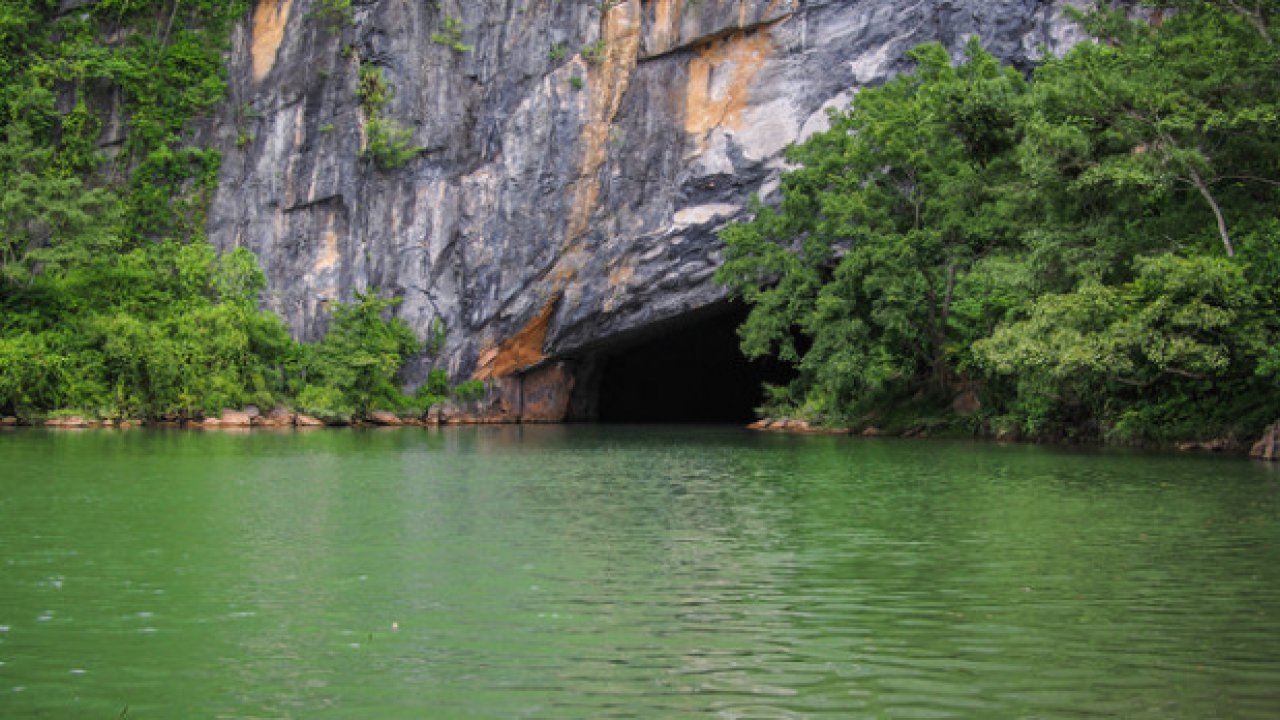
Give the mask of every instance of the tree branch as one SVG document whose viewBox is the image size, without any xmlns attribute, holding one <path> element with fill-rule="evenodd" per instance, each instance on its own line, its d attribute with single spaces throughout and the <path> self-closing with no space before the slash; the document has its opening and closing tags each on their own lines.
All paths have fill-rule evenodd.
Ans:
<svg viewBox="0 0 1280 720">
<path fill-rule="evenodd" d="M 1220 235 L 1228 257 L 1233 258 L 1235 254 L 1234 247 L 1230 238 L 1227 225 L 1221 208 L 1212 194 L 1207 184 L 1199 173 L 1194 167 L 1189 167 L 1189 181 L 1197 189 L 1213 211 L 1216 219 Z"/>
</svg>

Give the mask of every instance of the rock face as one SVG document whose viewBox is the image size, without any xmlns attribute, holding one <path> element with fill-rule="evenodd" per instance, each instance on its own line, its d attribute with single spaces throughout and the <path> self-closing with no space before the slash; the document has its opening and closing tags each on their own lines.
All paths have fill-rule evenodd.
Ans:
<svg viewBox="0 0 1280 720">
<path fill-rule="evenodd" d="M 1061 53 L 1081 36 L 1063 14 L 1065 0 L 485 0 L 357 0 L 352 24 L 336 27 L 315 18 L 316 0 L 259 0 L 248 21 L 236 31 L 230 65 L 231 97 L 220 117 L 199 131 L 224 152 L 222 175 L 208 221 L 209 238 L 222 249 L 245 245 L 257 254 L 269 280 L 264 302 L 305 339 L 322 334 L 330 304 L 371 289 L 405 299 L 396 312 L 424 337 L 436 317 L 448 327 L 447 343 L 437 363 L 457 378 L 494 379 L 512 408 L 530 408 L 530 419 L 553 420 L 573 412 L 568 397 L 578 368 L 594 349 L 724 300 L 712 276 L 721 258 L 716 229 L 743 213 L 752 194 L 775 200 L 784 147 L 828 126 L 826 109 L 844 106 L 860 86 L 880 83 L 905 67 L 904 52 L 923 41 L 938 40 L 957 53 L 976 34 L 997 55 L 1025 69 L 1044 51 Z M 362 157 L 370 126 L 356 94 L 361 67 L 378 67 L 394 93 L 380 114 L 411 130 L 421 152 L 401 168 L 385 169 Z M 466 51 L 432 39 L 449 17 L 461 21 Z M 524 393 L 510 386 L 530 370 L 551 367 Z M 423 379 L 426 361 L 408 369 L 409 380 Z"/>
</svg>

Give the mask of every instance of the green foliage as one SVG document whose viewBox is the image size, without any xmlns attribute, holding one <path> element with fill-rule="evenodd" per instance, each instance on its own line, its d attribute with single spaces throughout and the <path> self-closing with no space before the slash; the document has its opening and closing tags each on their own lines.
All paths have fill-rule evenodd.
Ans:
<svg viewBox="0 0 1280 720">
<path fill-rule="evenodd" d="M 397 382 L 397 375 L 404 362 L 422 348 L 411 329 L 398 318 L 386 319 L 387 312 L 400 302 L 357 293 L 354 303 L 336 306 L 333 310 L 329 330 L 321 342 L 304 347 L 300 368 L 307 382 L 298 395 L 299 408 L 328 420 L 348 420 L 354 417 L 366 417 L 372 410 L 401 408 L 406 402 Z"/>
<path fill-rule="evenodd" d="M 554 43 L 549 50 L 549 60 L 554 63 L 557 63 L 565 59 L 567 52 L 567 46 L 563 43 Z"/>
<path fill-rule="evenodd" d="M 434 368 L 428 374 L 427 381 L 415 392 L 413 404 L 422 409 L 427 409 L 434 405 L 444 403 L 449 398 L 449 378 L 447 372 L 442 369 Z"/>
<path fill-rule="evenodd" d="M 426 354 L 434 358 L 442 352 L 446 344 L 448 335 L 446 322 L 441 317 L 433 317 L 428 329 L 428 338 L 424 345 L 424 350 Z"/>
<path fill-rule="evenodd" d="M 413 133 L 412 129 L 402 127 L 393 119 L 375 116 L 369 122 L 367 128 L 367 142 L 363 155 L 370 159 L 380 168 L 386 170 L 396 169 L 404 166 L 421 152 L 421 148 L 413 144 Z"/>
<path fill-rule="evenodd" d="M 345 27 L 354 23 L 354 10 L 352 6 L 352 0 L 317 0 L 308 16 L 316 19 L 333 29 Z"/>
<path fill-rule="evenodd" d="M 266 281 L 252 254 L 241 248 L 220 256 L 203 240 L 204 211 L 218 175 L 219 153 L 190 145 L 184 132 L 189 121 L 213 108 L 225 95 L 223 57 L 232 23 L 243 16 L 247 4 L 217 0 L 101 0 L 87 12 L 58 17 L 56 1 L 12 0 L 0 8 L 0 413 L 36 417 L 71 412 L 109 417 L 188 418 L 250 404 L 268 407 L 292 401 L 329 418 L 358 417 L 378 402 L 393 410 L 415 404 L 394 385 L 395 374 L 418 343 L 402 322 L 382 318 L 391 303 L 362 296 L 353 305 L 335 307 L 332 332 L 316 346 L 301 346 L 291 339 L 281 319 L 256 309 Z M 407 132 L 379 116 L 391 93 L 380 72 L 361 69 L 360 100 L 371 117 L 374 161 L 393 164 L 407 154 Z M 121 104 L 114 109 L 128 124 L 124 142 L 110 158 L 99 151 L 105 108 L 92 105 L 104 87 L 117 88 Z M 238 123 L 257 121 L 256 111 L 246 104 L 237 110 Z M 350 2 L 322 2 L 320 9 L 350 8 Z M 99 40 L 108 33 L 121 39 L 109 46 Z M 443 335 L 434 340 L 432 353 L 442 350 Z M 57 101 L 70 98 L 70 111 Z"/>
<path fill-rule="evenodd" d="M 460 400 L 465 401 L 474 401 L 483 398 L 486 392 L 486 387 L 483 381 L 477 380 L 469 380 L 458 384 L 453 389 L 453 395 Z"/>
<path fill-rule="evenodd" d="M 472 51 L 473 47 L 462 42 L 466 29 L 461 20 L 452 16 L 444 15 L 440 30 L 431 35 L 432 42 L 449 48 L 458 53 L 466 53 Z"/>
<path fill-rule="evenodd" d="M 256 309 L 257 297 L 265 281 L 252 255 L 242 249 L 218 258 L 208 244 L 181 245 L 167 241 L 81 263 L 61 273 L 37 275 L 29 288 L 4 294 L 5 325 L 0 330 L 0 354 L 5 360 L 0 376 L 0 407 L 26 416 L 61 408 L 85 409 L 106 417 L 188 417 L 252 403 L 270 406 L 283 397 L 283 367 L 294 347 L 281 320 Z"/>
<path fill-rule="evenodd" d="M 368 115 L 374 115 L 379 113 L 391 98 L 391 89 L 385 79 L 382 69 L 372 65 L 360 65 L 358 75 L 357 96 L 362 110 Z"/>
<path fill-rule="evenodd" d="M 772 354 L 797 366 L 797 381 L 773 396 L 771 409 L 840 422 L 887 421 L 903 408 L 932 424 L 961 388 L 981 388 L 984 409 L 979 421 L 1035 437 L 1103 438 L 1123 442 L 1247 435 L 1271 420 L 1280 404 L 1280 232 L 1274 208 L 1280 205 L 1280 50 L 1274 30 L 1275 5 L 1185 1 L 1157 27 L 1103 9 L 1078 17 L 1103 42 L 1082 44 L 1062 59 L 1049 59 L 1029 83 L 973 45 L 957 67 L 937 45 L 914 50 L 915 72 L 858 95 L 847 112 L 834 115 L 832 129 L 791 150 L 779 208 L 755 207 L 754 220 L 724 229 L 727 261 L 717 277 L 753 307 L 740 332 L 747 355 Z"/>
<path fill-rule="evenodd" d="M 0 145 L 0 283 L 30 283 L 37 268 L 54 270 L 119 246 L 120 203 L 115 194 L 104 188 L 85 189 L 83 180 L 58 168 L 56 149 L 35 142 L 31 128 L 24 122 L 16 121 L 7 125 L 7 141 Z"/>
<path fill-rule="evenodd" d="M 385 79 L 382 70 L 374 66 L 362 65 L 359 71 L 357 93 L 361 107 L 368 118 L 366 130 L 366 143 L 363 153 L 364 157 L 371 159 L 380 169 L 389 170 L 402 167 L 418 155 L 422 149 L 412 143 L 413 129 L 403 127 L 394 119 L 383 117 L 382 110 L 392 97 L 392 89 Z"/>
<path fill-rule="evenodd" d="M 1099 426 L 1093 429 L 1117 440 L 1167 439 L 1196 434 L 1196 426 L 1210 421 L 1216 428 L 1239 431 L 1274 419 L 1274 382 L 1257 376 L 1257 359 L 1278 341 L 1274 304 L 1268 309 L 1241 265 L 1216 256 L 1185 257 L 1168 253 L 1135 259 L 1135 279 L 1115 286 L 1088 279 L 1070 293 L 1044 295 L 1033 303 L 1025 320 L 1006 324 L 976 346 L 980 359 L 997 374 L 1016 378 L 1021 401 L 1006 420 L 1030 433 L 1072 434 L 1061 419 L 1085 417 Z"/>
<path fill-rule="evenodd" d="M 968 342 L 999 307 L 988 301 L 979 266 L 1011 243 L 1010 212 L 1002 196 L 1013 166 L 1002 158 L 1017 139 L 1011 130 L 1026 88 L 1023 79 L 973 44 L 967 62 L 954 68 L 942 47 L 930 44 L 913 52 L 918 72 L 860 94 L 850 112 L 834 115 L 832 128 L 791 151 L 788 159 L 802 167 L 786 176 L 781 212 L 758 207 L 754 222 L 731 226 L 722 234 L 729 251 L 718 277 L 754 306 L 742 332 L 744 349 L 751 357 L 771 353 L 797 364 L 802 373 L 795 402 L 816 402 L 828 412 L 849 416 L 869 401 L 922 389 L 942 393 L 954 380 Z M 810 348 L 801 354 L 795 336 L 805 337 Z"/>
<path fill-rule="evenodd" d="M 580 75 L 574 75 L 570 77 L 569 82 L 571 88 L 577 91 L 581 91 L 585 87 L 585 83 L 583 79 Z"/>
<path fill-rule="evenodd" d="M 587 45 L 582 48 L 581 53 L 582 57 L 589 63 L 596 65 L 602 63 L 606 56 L 607 52 L 607 42 L 605 38 L 600 38 L 595 42 Z"/>
</svg>

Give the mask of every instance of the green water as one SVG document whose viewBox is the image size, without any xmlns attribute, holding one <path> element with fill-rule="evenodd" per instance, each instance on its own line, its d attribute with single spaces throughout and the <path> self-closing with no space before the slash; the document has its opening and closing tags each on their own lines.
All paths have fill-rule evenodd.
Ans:
<svg viewBox="0 0 1280 720">
<path fill-rule="evenodd" d="M 1280 471 L 1244 460 L 973 444 L 762 435 L 722 428 L 501 427 L 419 430 L 231 434 L 182 432 L 0 433 L 0 718 L 808 718 L 1280 718 Z"/>
</svg>

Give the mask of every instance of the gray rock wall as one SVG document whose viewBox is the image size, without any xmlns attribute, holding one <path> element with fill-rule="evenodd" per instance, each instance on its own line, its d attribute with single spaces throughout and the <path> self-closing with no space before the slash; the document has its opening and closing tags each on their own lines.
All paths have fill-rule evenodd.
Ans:
<svg viewBox="0 0 1280 720">
<path fill-rule="evenodd" d="M 207 230 L 219 247 L 246 246 L 257 253 L 270 281 L 265 302 L 306 339 L 322 334 L 329 304 L 372 289 L 405 299 L 397 312 L 423 335 L 434 317 L 447 323 L 448 341 L 440 362 L 457 377 L 500 378 L 696 311 L 724 299 L 711 277 L 721 257 L 715 230 L 742 213 L 752 195 L 776 194 L 784 147 L 826 126 L 826 108 L 844 106 L 858 87 L 882 82 L 904 67 L 904 52 L 923 41 L 939 40 L 957 52 L 976 34 L 996 55 L 1026 68 L 1043 52 L 1060 52 L 1081 38 L 1062 14 L 1063 0 L 356 0 L 353 24 L 332 28 L 312 16 L 319 0 L 260 0 L 249 22 L 237 30 L 231 62 L 232 99 L 208 131 L 226 157 Z M 355 93 L 361 64 L 379 67 L 395 92 L 383 114 L 410 128 L 421 153 L 404 167 L 384 171 L 361 155 L 368 127 Z M 467 53 L 431 40 L 448 16 L 462 21 Z"/>
</svg>

